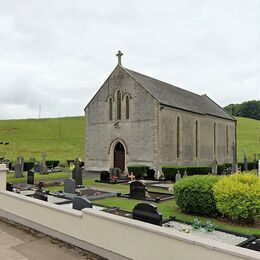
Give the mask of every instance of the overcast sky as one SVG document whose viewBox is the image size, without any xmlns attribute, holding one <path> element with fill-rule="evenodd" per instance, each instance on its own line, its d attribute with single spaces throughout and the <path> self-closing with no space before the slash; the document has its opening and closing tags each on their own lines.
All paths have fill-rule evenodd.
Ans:
<svg viewBox="0 0 260 260">
<path fill-rule="evenodd" d="M 112 71 L 117 63 L 116 53 L 120 49 L 124 54 L 121 61 L 125 67 L 170 83 L 199 94 L 206 94 L 222 106 L 232 103 L 239 103 L 243 101 L 260 98 L 260 0 L 171 0 L 167 1 L 115 0 L 94 1 L 78 0 L 38 0 L 32 1 L 22 0 L 0 0 L 0 119 L 19 118 L 38 118 L 39 108 L 41 104 L 41 117 L 50 117 L 83 115 L 83 109 Z"/>
</svg>

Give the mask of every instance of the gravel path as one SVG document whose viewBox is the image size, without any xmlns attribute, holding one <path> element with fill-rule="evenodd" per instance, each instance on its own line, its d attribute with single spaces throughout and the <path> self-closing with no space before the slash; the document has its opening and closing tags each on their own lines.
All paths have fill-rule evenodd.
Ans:
<svg viewBox="0 0 260 260">
<path fill-rule="evenodd" d="M 176 230 L 180 231 L 184 229 L 188 229 L 190 234 L 199 236 L 201 237 L 210 239 L 224 243 L 230 244 L 232 245 L 236 245 L 246 240 L 247 239 L 246 237 L 242 237 L 227 233 L 219 231 L 208 232 L 206 231 L 202 228 L 198 230 L 194 229 L 193 229 L 191 225 L 189 225 L 174 221 L 172 221 L 168 223 L 163 226 L 166 227 L 173 230 L 173 231 Z"/>
</svg>

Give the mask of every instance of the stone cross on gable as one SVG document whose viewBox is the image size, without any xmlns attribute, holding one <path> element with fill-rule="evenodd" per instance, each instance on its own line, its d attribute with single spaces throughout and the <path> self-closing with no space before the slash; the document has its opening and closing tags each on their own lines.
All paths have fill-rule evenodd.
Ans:
<svg viewBox="0 0 260 260">
<path fill-rule="evenodd" d="M 119 50 L 117 54 L 116 55 L 118 58 L 118 65 L 122 65 L 121 62 L 121 56 L 124 54 Z"/>
</svg>

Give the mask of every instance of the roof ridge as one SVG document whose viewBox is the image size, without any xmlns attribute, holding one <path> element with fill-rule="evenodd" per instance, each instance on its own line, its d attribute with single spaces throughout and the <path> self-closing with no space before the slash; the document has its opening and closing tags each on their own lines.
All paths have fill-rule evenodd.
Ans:
<svg viewBox="0 0 260 260">
<path fill-rule="evenodd" d="M 135 71 L 127 68 L 123 68 L 127 70 L 127 71 L 129 70 L 133 72 L 141 75 L 142 76 L 149 78 L 153 80 L 155 80 L 164 84 L 168 85 L 172 87 L 174 87 L 186 92 L 190 93 L 199 97 L 203 96 L 199 94 L 193 92 L 177 86 L 173 85 L 161 80 L 146 75 Z"/>
</svg>

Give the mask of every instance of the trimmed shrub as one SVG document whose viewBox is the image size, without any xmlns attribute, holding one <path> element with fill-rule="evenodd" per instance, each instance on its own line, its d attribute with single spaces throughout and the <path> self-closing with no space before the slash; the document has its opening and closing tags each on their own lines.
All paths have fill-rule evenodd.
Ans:
<svg viewBox="0 0 260 260">
<path fill-rule="evenodd" d="M 46 164 L 48 168 L 54 168 L 58 166 L 59 165 L 59 161 L 57 160 L 46 160 Z"/>
<path fill-rule="evenodd" d="M 128 168 L 128 172 L 130 173 L 133 172 L 134 176 L 135 174 L 136 179 L 140 179 L 147 171 L 150 167 L 146 165 L 131 165 L 126 168 Z"/>
<path fill-rule="evenodd" d="M 197 175 L 188 177 L 181 180 L 174 185 L 174 193 L 176 200 L 177 205 L 180 207 L 183 212 L 200 215 L 205 216 L 214 216 L 218 214 L 217 207 L 216 209 L 216 204 L 213 191 L 213 187 L 218 181 L 220 177 L 211 175 L 206 176 Z"/>
<path fill-rule="evenodd" d="M 214 190 L 214 195 L 216 200 L 216 204 L 217 208 L 222 215 L 232 220 L 240 222 L 252 223 L 256 221 L 260 216 L 260 178 L 250 173 L 241 173 L 228 176 L 222 177 L 219 182 L 215 185 Z"/>
<path fill-rule="evenodd" d="M 164 166 L 163 165 L 162 170 L 166 179 L 173 181 L 175 181 L 175 177 L 178 172 L 178 170 L 183 177 L 185 170 L 189 176 L 194 175 L 206 175 L 209 173 L 211 173 L 211 167 L 209 166 L 170 166 Z"/>
<path fill-rule="evenodd" d="M 26 162 L 24 162 L 23 171 L 27 171 L 31 170 L 34 166 L 35 163 L 30 161 Z"/>
</svg>

